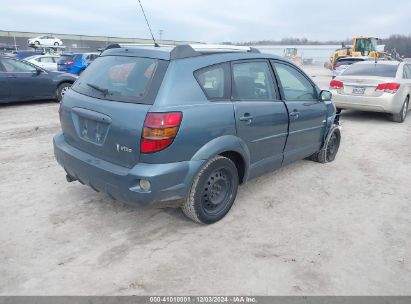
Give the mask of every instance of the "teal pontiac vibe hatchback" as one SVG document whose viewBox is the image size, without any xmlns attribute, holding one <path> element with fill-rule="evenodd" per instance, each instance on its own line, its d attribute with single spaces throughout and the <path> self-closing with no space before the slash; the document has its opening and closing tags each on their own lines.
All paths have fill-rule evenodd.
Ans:
<svg viewBox="0 0 411 304">
<path fill-rule="evenodd" d="M 196 222 L 210 224 L 222 219 L 229 211 L 236 197 L 239 184 L 300 159 L 309 158 L 323 163 L 333 161 L 339 148 L 341 134 L 330 92 L 320 90 L 302 70 L 285 59 L 273 55 L 263 54 L 254 48 L 230 46 L 198 44 L 199 45 L 161 46 L 113 45 L 108 47 L 85 71 L 65 95 L 59 110 L 62 132 L 54 136 L 54 148 L 56 159 L 66 172 L 67 181 L 78 181 L 121 201 L 148 206 L 180 207 L 187 216 Z"/>
</svg>

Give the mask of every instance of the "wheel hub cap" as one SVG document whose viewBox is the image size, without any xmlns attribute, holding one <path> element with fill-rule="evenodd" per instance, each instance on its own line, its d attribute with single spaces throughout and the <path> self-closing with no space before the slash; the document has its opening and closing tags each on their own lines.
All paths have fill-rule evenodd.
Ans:
<svg viewBox="0 0 411 304">
<path fill-rule="evenodd" d="M 204 209 L 208 212 L 217 212 L 224 205 L 223 203 L 227 198 L 230 192 L 231 184 L 227 175 L 223 170 L 215 170 L 209 177 L 204 188 L 203 195 L 203 205 Z"/>
</svg>

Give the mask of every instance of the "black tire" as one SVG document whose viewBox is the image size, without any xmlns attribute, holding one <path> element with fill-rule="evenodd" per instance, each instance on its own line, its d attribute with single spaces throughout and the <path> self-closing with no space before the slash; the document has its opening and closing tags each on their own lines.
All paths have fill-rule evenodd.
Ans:
<svg viewBox="0 0 411 304">
<path fill-rule="evenodd" d="M 66 82 L 59 85 L 57 91 L 57 99 L 60 103 L 63 98 L 68 89 L 73 85 L 70 83 L 68 83 Z"/>
<path fill-rule="evenodd" d="M 341 114 L 341 113 L 343 109 L 341 108 L 336 108 L 336 114 Z"/>
<path fill-rule="evenodd" d="M 341 140 L 341 134 L 339 129 L 335 128 L 333 128 L 332 133 L 327 139 L 322 148 L 311 156 L 310 157 L 311 160 L 321 163 L 326 163 L 334 161 L 336 156 L 337 155 Z"/>
<path fill-rule="evenodd" d="M 238 172 L 234 163 L 227 157 L 217 156 L 206 163 L 194 179 L 188 195 L 181 207 L 185 215 L 194 221 L 203 224 L 212 224 L 222 219 L 228 212 L 232 206 L 236 198 L 239 181 Z"/>
<path fill-rule="evenodd" d="M 393 122 L 403 123 L 405 120 L 408 113 L 409 101 L 409 97 L 407 97 L 399 113 L 395 114 L 392 114 L 391 118 Z"/>
<path fill-rule="evenodd" d="M 40 42 L 38 41 L 36 41 L 33 43 L 37 46 L 41 45 L 40 44 Z"/>
<path fill-rule="evenodd" d="M 54 46 L 59 46 L 59 44 L 60 43 L 56 42 L 55 41 Z"/>
</svg>

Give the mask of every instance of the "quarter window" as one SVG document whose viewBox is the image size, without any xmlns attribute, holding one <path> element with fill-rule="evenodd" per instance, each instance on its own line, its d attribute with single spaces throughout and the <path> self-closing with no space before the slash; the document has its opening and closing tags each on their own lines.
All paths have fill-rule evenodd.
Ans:
<svg viewBox="0 0 411 304">
<path fill-rule="evenodd" d="M 289 101 L 308 100 L 318 100 L 317 95 L 315 88 L 307 78 L 300 72 L 296 69 L 288 65 L 275 62 L 274 61 L 274 65 L 278 75 L 280 84 L 282 88 L 284 95 L 284 99 Z"/>
<path fill-rule="evenodd" d="M 276 93 L 270 68 L 267 62 L 259 61 L 254 62 L 238 63 L 233 64 L 232 68 L 233 76 L 233 84 L 232 95 L 234 100 L 271 100 L 276 99 Z"/>
<path fill-rule="evenodd" d="M 225 89 L 226 85 L 225 81 L 226 77 L 225 73 L 226 73 L 224 66 L 220 64 L 202 69 L 195 72 L 195 76 L 198 82 L 208 99 L 219 99 L 224 98 L 225 94 Z"/>
</svg>

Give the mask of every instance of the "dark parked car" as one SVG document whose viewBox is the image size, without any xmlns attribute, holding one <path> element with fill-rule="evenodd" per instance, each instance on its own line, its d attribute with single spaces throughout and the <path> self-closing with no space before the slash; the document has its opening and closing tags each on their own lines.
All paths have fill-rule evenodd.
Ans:
<svg viewBox="0 0 411 304">
<path fill-rule="evenodd" d="M 59 60 L 57 65 L 58 71 L 66 72 L 78 75 L 80 75 L 87 67 L 93 61 L 99 56 L 99 53 L 79 53 L 75 54 L 66 54 L 62 55 L 60 60 Z"/>
<path fill-rule="evenodd" d="M 51 99 L 56 99 L 60 101 L 64 95 L 75 81 L 77 78 L 71 74 L 47 71 L 39 67 L 27 62 L 20 61 L 14 58 L 6 57 L 0 57 L 0 103 L 4 103 L 24 101 Z"/>
<path fill-rule="evenodd" d="M 239 184 L 295 161 L 309 157 L 320 162 L 333 161 L 338 150 L 341 136 L 330 92 L 320 90 L 300 68 L 278 56 L 263 54 L 252 48 L 227 46 L 185 45 L 174 47 L 121 47 L 117 45 L 106 51 L 89 66 L 65 97 L 60 106 L 62 132 L 54 137 L 55 158 L 66 171 L 68 181 L 76 180 L 121 201 L 146 205 L 182 207 L 185 214 L 196 222 L 210 224 L 224 217 L 234 202 Z"/>
</svg>

